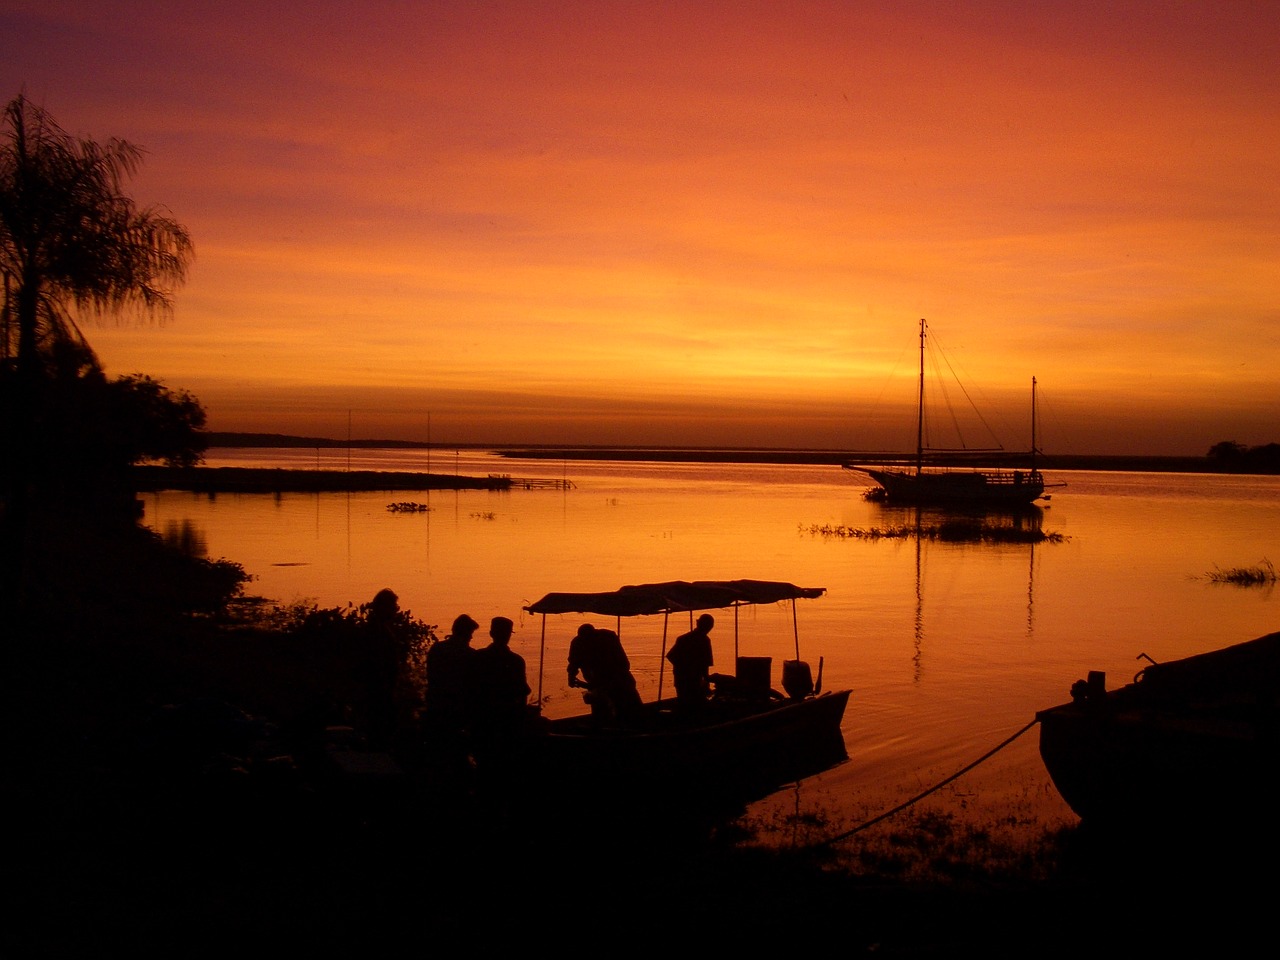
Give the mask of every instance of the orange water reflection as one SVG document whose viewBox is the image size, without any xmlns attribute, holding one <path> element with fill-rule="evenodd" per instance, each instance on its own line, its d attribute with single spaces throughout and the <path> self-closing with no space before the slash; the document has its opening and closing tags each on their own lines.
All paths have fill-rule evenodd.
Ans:
<svg viewBox="0 0 1280 960">
<path fill-rule="evenodd" d="M 237 560 L 256 577 L 252 591 L 282 602 L 361 603 L 389 585 L 414 615 L 442 626 L 464 611 L 481 621 L 502 614 L 517 622 L 513 646 L 540 676 L 548 715 L 580 710 L 580 693 L 565 684 L 567 645 L 582 618 L 534 618 L 521 609 L 548 592 L 609 590 L 628 583 L 677 579 L 773 579 L 828 588 L 825 597 L 797 605 L 801 656 L 816 668 L 821 657 L 824 686 L 854 689 L 843 727 L 850 761 L 802 785 L 805 802 L 821 807 L 828 822 L 850 823 L 893 806 L 969 763 L 1033 719 L 1035 710 L 1066 700 L 1071 683 L 1090 670 L 1103 670 L 1113 685 L 1131 680 L 1139 653 L 1166 660 L 1248 639 L 1277 629 L 1275 591 L 1211 585 L 1203 575 L 1217 568 L 1251 565 L 1265 558 L 1280 527 L 1280 478 L 1062 473 L 1068 483 L 1043 510 L 1042 529 L 1065 535 L 1064 542 L 1028 544 L 953 543 L 926 539 L 857 539 L 822 535 L 820 528 L 883 528 L 903 522 L 901 516 L 862 499 L 860 481 L 837 467 L 594 463 L 502 460 L 489 455 L 435 452 L 431 472 L 570 478 L 572 490 L 202 496 L 170 491 L 146 496 L 146 521 L 159 531 L 182 530 L 212 556 Z M 942 799 L 967 807 L 1020 808 L 1041 819 L 1072 819 L 1043 774 L 1033 731 L 953 787 Z M 775 687 L 782 659 L 793 655 L 792 611 L 786 605 L 741 611 L 736 654 L 774 657 Z M 643 693 L 656 693 L 662 644 L 662 618 L 639 618 L 618 625 Z M 352 468 L 427 469 L 422 452 L 360 452 Z M 713 635 L 717 664 L 732 664 L 735 653 L 732 619 L 724 618 Z M 345 463 L 346 452 L 298 451 L 292 465 Z M 419 500 L 430 510 L 391 513 L 388 503 Z M 797 799 L 786 792 L 771 802 L 785 806 Z M 228 450 L 214 464 L 241 462 Z"/>
</svg>

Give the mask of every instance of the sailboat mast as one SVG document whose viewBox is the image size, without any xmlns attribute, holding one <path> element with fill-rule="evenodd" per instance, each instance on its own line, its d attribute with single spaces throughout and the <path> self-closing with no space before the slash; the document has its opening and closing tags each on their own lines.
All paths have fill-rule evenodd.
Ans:
<svg viewBox="0 0 1280 960">
<path fill-rule="evenodd" d="M 1037 418 L 1036 407 L 1036 379 L 1033 375 L 1032 382 L 1031 425 L 1031 457 L 1030 468 L 1033 475 L 1036 469 L 1036 454 L 1037 450 L 1036 429 L 1036 422 Z"/>
<path fill-rule="evenodd" d="M 923 456 L 923 423 L 925 372 L 924 360 L 925 356 L 926 321 L 922 318 L 920 322 L 920 348 L 919 371 L 918 400 L 917 435 L 917 475 L 922 474 Z"/>
</svg>

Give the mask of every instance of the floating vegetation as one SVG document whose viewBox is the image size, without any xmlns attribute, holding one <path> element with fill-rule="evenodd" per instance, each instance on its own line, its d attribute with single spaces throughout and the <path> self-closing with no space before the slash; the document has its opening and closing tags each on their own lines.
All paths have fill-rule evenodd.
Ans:
<svg viewBox="0 0 1280 960">
<path fill-rule="evenodd" d="M 490 521 L 495 520 L 497 515 L 496 512 L 489 511 L 487 512 L 472 512 L 469 516 L 474 519 L 486 520 Z"/>
<path fill-rule="evenodd" d="M 1231 584 L 1241 586 L 1253 586 L 1274 585 L 1277 581 L 1277 573 L 1273 564 L 1265 558 L 1260 564 L 1252 567 L 1231 568 L 1224 570 L 1217 568 L 1205 576 L 1210 582 Z"/>
<path fill-rule="evenodd" d="M 386 505 L 389 512 L 414 513 L 428 512 L 432 509 L 428 504 L 413 502 L 399 502 Z"/>
<path fill-rule="evenodd" d="M 884 528 L 878 527 L 860 528 L 843 525 L 809 525 L 808 530 L 809 535 L 846 539 L 862 539 L 869 540 L 915 538 L 957 543 L 1020 543 L 1063 542 L 1068 538 L 1061 533 L 1044 531 L 1037 527 L 998 525 L 979 520 L 957 519 L 934 524 L 906 524 Z"/>
</svg>

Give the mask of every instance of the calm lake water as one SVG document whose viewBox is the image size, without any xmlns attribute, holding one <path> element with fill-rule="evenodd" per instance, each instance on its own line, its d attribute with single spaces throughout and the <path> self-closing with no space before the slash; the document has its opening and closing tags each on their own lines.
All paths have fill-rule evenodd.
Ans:
<svg viewBox="0 0 1280 960">
<path fill-rule="evenodd" d="M 515 460 L 477 452 L 261 450 L 217 449 L 207 465 L 407 470 L 570 481 L 569 489 L 278 495 L 159 492 L 145 497 L 145 521 L 156 531 L 198 542 L 209 557 L 235 560 L 255 577 L 249 591 L 279 601 L 335 606 L 364 603 L 385 586 L 397 591 L 403 607 L 445 632 L 456 615 L 509 616 L 517 622 L 513 647 L 527 659 L 531 686 L 542 691 L 550 717 L 582 710 L 581 695 L 564 684 L 567 645 L 582 617 L 537 617 L 521 610 L 548 592 L 609 590 L 630 583 L 683 579 L 776 579 L 828 590 L 822 598 L 797 604 L 800 654 L 816 671 L 821 657 L 823 687 L 853 689 L 843 726 L 849 761 L 753 805 L 749 816 L 784 833 L 805 822 L 827 833 L 845 831 L 952 777 L 1034 721 L 1035 710 L 1068 700 L 1071 683 L 1091 670 L 1105 671 L 1109 688 L 1130 681 L 1149 656 L 1159 661 L 1211 650 L 1280 629 L 1280 601 L 1274 588 L 1223 585 L 1208 579 L 1216 571 L 1280 561 L 1280 478 L 1064 471 L 1047 475 L 1058 486 L 1038 516 L 1043 529 L 1064 539 L 1031 546 L 838 536 L 831 529 L 886 530 L 914 520 L 914 513 L 865 501 L 870 480 L 840 467 Z M 929 797 L 933 806 L 982 822 L 1045 828 L 1076 821 L 1042 770 L 1035 727 Z M 774 686 L 780 687 L 780 661 L 794 656 L 792 608 L 782 605 L 741 611 L 736 652 L 774 658 Z M 656 694 L 662 641 L 662 618 L 640 618 L 620 625 L 642 692 Z M 717 668 L 731 673 L 735 649 L 733 614 L 725 610 L 712 634 Z M 424 512 L 391 512 L 388 505 L 408 501 L 428 505 Z"/>
</svg>

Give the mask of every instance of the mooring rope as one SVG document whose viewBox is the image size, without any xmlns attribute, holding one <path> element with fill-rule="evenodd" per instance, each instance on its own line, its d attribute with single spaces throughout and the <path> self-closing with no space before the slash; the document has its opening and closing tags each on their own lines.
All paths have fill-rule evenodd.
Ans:
<svg viewBox="0 0 1280 960">
<path fill-rule="evenodd" d="M 1039 722 L 1038 717 L 981 757 L 940 782 L 905 802 L 855 827 L 812 845 L 812 847 L 826 846 L 845 839 L 870 827 L 906 809 L 970 771 L 1021 737 Z"/>
</svg>

